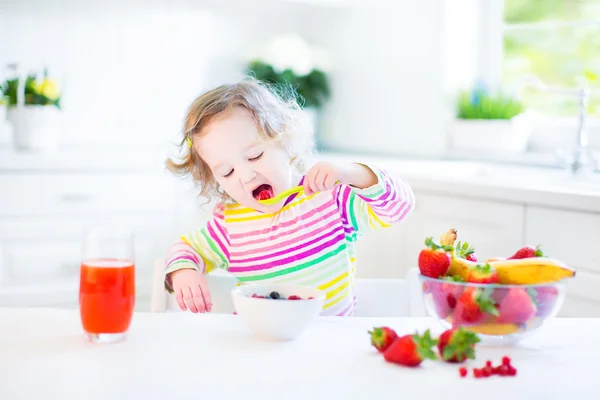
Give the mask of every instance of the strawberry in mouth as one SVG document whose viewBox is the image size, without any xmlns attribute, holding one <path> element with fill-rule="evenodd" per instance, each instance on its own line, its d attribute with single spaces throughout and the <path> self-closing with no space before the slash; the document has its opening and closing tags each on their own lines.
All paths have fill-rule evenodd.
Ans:
<svg viewBox="0 0 600 400">
<path fill-rule="evenodd" d="M 253 190 L 252 193 L 253 197 L 257 200 L 264 200 L 269 199 L 273 197 L 273 190 L 271 186 L 267 184 L 262 184 Z"/>
</svg>

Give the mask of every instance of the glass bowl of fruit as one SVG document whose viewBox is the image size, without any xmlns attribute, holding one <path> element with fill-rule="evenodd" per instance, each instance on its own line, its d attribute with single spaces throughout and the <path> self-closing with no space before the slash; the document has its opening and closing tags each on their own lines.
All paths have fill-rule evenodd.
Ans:
<svg viewBox="0 0 600 400">
<path fill-rule="evenodd" d="M 446 328 L 454 328 L 463 327 L 478 334 L 483 344 L 513 344 L 533 334 L 560 311 L 564 300 L 568 281 L 575 276 L 575 271 L 559 260 L 544 256 L 539 249 L 528 248 L 526 257 L 519 257 L 527 252 L 521 249 L 509 258 L 497 258 L 479 262 L 472 251 L 465 252 L 468 246 L 460 243 L 455 244 L 456 230 L 452 229 L 443 235 L 439 244 L 428 238 L 419 256 L 420 279 L 426 311 Z"/>
<path fill-rule="evenodd" d="M 295 339 L 309 326 L 311 322 L 319 316 L 325 300 L 325 293 L 317 289 L 289 284 L 261 283 L 239 285 L 231 291 L 233 303 L 236 313 L 253 333 L 262 339 L 278 341 L 287 341 Z"/>
</svg>

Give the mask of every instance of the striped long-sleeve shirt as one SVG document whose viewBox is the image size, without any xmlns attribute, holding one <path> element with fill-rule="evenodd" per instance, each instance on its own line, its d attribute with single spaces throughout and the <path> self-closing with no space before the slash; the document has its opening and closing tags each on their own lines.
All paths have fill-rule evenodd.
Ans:
<svg viewBox="0 0 600 400">
<path fill-rule="evenodd" d="M 316 288 L 325 291 L 326 298 L 321 315 L 345 316 L 353 314 L 357 302 L 354 289 L 354 280 L 356 262 L 355 243 L 358 237 L 365 232 L 386 227 L 403 219 L 414 208 L 414 195 L 407 182 L 371 165 L 367 165 L 378 177 L 378 182 L 369 188 L 359 189 L 344 185 L 337 185 L 333 189 L 307 196 L 303 193 L 290 196 L 280 211 L 272 214 L 262 213 L 238 204 L 220 204 L 214 210 L 212 219 L 202 228 L 183 236 L 171 246 L 166 257 L 165 288 L 172 294 L 172 285 L 168 274 L 182 268 L 204 269 L 200 272 L 207 273 L 216 268 L 225 269 L 243 283 L 261 281 L 284 282 Z"/>
</svg>

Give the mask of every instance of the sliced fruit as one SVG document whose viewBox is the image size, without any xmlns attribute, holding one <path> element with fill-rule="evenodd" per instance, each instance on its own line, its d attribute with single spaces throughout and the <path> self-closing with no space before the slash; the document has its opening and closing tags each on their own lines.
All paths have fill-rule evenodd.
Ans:
<svg viewBox="0 0 600 400">
<path fill-rule="evenodd" d="M 506 335 L 517 332 L 520 330 L 519 326 L 515 324 L 490 322 L 486 322 L 478 324 L 469 326 L 468 325 L 467 329 L 474 332 L 481 334 L 488 335 Z"/>
</svg>

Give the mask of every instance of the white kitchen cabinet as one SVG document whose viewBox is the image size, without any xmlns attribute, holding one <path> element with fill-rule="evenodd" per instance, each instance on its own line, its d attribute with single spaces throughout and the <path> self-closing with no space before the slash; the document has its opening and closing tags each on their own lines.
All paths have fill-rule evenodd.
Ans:
<svg viewBox="0 0 600 400">
<path fill-rule="evenodd" d="M 133 229 L 135 236 L 136 288 L 137 302 L 140 309 L 148 308 L 154 260 L 163 256 L 168 242 L 173 219 L 173 207 L 174 185 L 160 169 L 143 171 L 138 168 L 130 171 L 117 171 L 109 167 L 83 172 L 75 167 L 71 169 L 27 171 L 0 171 L 0 306 L 48 306 L 77 307 L 78 296 L 81 238 L 86 226 L 108 223 L 126 225 Z"/>
<path fill-rule="evenodd" d="M 416 198 L 416 207 L 412 214 L 402 224 L 367 235 L 361 239 L 357 247 L 357 275 L 361 277 L 379 277 L 402 278 L 410 268 L 417 266 L 418 254 L 424 246 L 425 239 L 430 236 L 439 241 L 440 235 L 452 227 L 457 230 L 459 240 L 466 241 L 475 248 L 478 256 L 482 259 L 499 256 L 507 256 L 513 253 L 523 244 L 523 205 L 443 195 L 419 191 L 415 192 Z"/>
<path fill-rule="evenodd" d="M 578 271 L 575 278 L 569 281 L 565 306 L 560 315 L 575 317 L 600 317 L 600 256 L 597 250 L 597 246 L 600 239 L 600 214 L 533 206 L 528 206 L 526 210 L 525 227 L 525 234 L 526 242 L 535 245 L 540 244 L 547 255 L 563 261 Z"/>
<path fill-rule="evenodd" d="M 520 247 L 523 240 L 523 205 L 445 195 L 421 192 L 417 194 L 417 203 L 414 218 L 410 222 L 408 227 L 410 234 L 405 238 L 406 251 L 413 265 L 416 265 L 419 252 L 424 246 L 425 237 L 432 236 L 437 242 L 444 232 L 451 228 L 457 229 L 459 241 L 466 241 L 474 248 L 480 260 L 493 257 L 507 256 L 513 253 Z"/>
</svg>

